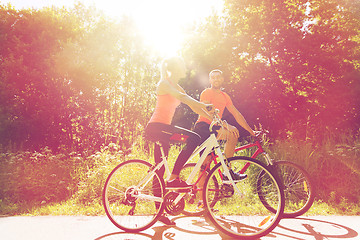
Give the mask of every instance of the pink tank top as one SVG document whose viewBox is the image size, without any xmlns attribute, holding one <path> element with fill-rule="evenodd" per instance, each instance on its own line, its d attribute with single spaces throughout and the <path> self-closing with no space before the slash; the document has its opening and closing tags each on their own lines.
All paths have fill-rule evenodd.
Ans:
<svg viewBox="0 0 360 240">
<path fill-rule="evenodd" d="M 176 109 L 180 104 L 180 101 L 173 96 L 169 94 L 164 94 L 166 95 L 157 95 L 157 98 L 155 110 L 149 122 L 151 123 L 153 122 L 157 122 L 166 124 L 170 125 Z"/>
</svg>

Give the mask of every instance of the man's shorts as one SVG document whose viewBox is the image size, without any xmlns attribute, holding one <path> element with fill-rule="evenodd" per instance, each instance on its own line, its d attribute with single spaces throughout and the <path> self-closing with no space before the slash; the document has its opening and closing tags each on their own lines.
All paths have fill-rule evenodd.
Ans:
<svg viewBox="0 0 360 240">
<path fill-rule="evenodd" d="M 201 143 L 202 143 L 210 136 L 210 132 L 209 130 L 210 124 L 209 124 L 205 122 L 198 122 L 195 124 L 194 131 L 195 132 L 200 135 L 201 139 Z"/>
</svg>

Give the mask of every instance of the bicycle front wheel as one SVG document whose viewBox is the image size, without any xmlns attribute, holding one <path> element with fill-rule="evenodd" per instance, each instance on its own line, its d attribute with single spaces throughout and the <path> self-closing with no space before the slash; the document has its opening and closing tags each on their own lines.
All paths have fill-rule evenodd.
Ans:
<svg viewBox="0 0 360 240">
<path fill-rule="evenodd" d="M 289 218 L 293 218 L 302 215 L 308 211 L 312 205 L 314 201 L 315 190 L 311 180 L 310 176 L 303 168 L 292 162 L 283 160 L 274 162 L 274 165 L 279 175 L 282 179 L 284 187 L 285 201 L 285 207 L 283 217 Z M 266 198 L 262 198 L 262 201 L 265 207 L 272 212 L 276 211 L 275 210 L 272 205 L 268 203 Z M 261 191 L 262 180 L 260 179 L 258 180 L 259 197 L 263 195 Z"/>
<path fill-rule="evenodd" d="M 165 188 L 164 180 L 155 172 L 151 172 L 152 166 L 150 163 L 142 160 L 129 160 L 118 165 L 109 175 L 105 183 L 103 191 L 103 204 L 108 217 L 114 225 L 123 230 L 129 232 L 138 232 L 147 229 L 155 223 L 164 210 L 163 200 Z"/>
<path fill-rule="evenodd" d="M 246 174 L 247 178 L 239 181 L 234 184 L 223 181 L 224 168 L 220 162 L 211 170 L 205 182 L 203 194 L 204 204 L 208 211 L 207 215 L 216 228 L 230 236 L 245 239 L 253 239 L 263 236 L 267 234 L 276 227 L 280 220 L 284 209 L 284 194 L 281 183 L 276 174 L 267 166 L 258 160 L 246 157 L 241 156 L 228 159 L 230 167 L 234 172 Z M 262 174 L 264 188 L 266 184 L 266 190 L 268 194 L 268 200 L 274 207 L 275 213 L 269 211 L 264 206 L 258 196 L 257 183 L 257 179 L 260 174 Z M 219 188 L 212 185 L 214 176 L 220 185 Z M 214 202 L 214 198 L 218 198 L 214 206 L 209 205 Z"/>
</svg>

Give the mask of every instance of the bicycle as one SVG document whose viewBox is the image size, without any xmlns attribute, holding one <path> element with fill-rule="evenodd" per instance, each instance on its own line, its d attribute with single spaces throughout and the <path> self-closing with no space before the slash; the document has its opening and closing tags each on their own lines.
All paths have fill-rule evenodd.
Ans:
<svg viewBox="0 0 360 240">
<path fill-rule="evenodd" d="M 207 155 L 214 149 L 220 161 L 212 168 L 204 185 L 203 197 L 206 215 L 215 226 L 219 230 L 230 236 L 248 239 L 264 236 L 277 226 L 281 218 L 284 208 L 284 194 L 281 181 L 270 166 L 266 165 L 257 159 L 241 156 L 225 159 L 221 152 L 219 144 L 212 129 L 215 124 L 221 124 L 221 121 L 215 113 L 214 120 L 210 126 L 210 137 L 194 150 L 189 160 L 195 157 L 204 149 L 202 156 L 189 175 L 186 181 L 189 185 L 193 181 Z M 185 200 L 194 194 L 193 189 L 178 191 L 166 191 L 164 179 L 158 175 L 157 171 L 164 165 L 167 177 L 171 176 L 166 157 L 160 144 L 162 156 L 162 162 L 154 166 L 146 161 L 136 159 L 123 162 L 114 168 L 106 180 L 103 191 L 103 202 L 106 214 L 113 224 L 124 231 L 137 232 L 144 230 L 152 226 L 165 211 L 171 215 L 177 215 L 183 212 L 185 205 Z M 265 182 L 261 185 L 264 198 L 274 207 L 275 213 L 264 208 L 259 198 L 254 198 L 257 193 L 257 183 L 259 176 Z M 244 180 L 235 182 L 231 176 L 228 165 L 234 171 L 243 167 L 248 177 Z"/>
<path fill-rule="evenodd" d="M 283 215 L 284 218 L 293 218 L 302 215 L 308 211 L 314 202 L 315 190 L 310 175 L 300 166 L 290 161 L 282 160 L 274 161 L 264 149 L 261 144 L 267 131 L 261 129 L 257 134 L 255 141 L 236 148 L 234 152 L 239 152 L 246 149 L 256 148 L 251 158 L 256 158 L 262 154 L 267 165 L 274 166 L 283 182 L 285 198 L 285 207 Z M 210 154 L 211 160 L 202 171 L 197 179 L 194 180 L 193 185 L 193 195 L 187 198 L 183 212 L 184 215 L 193 216 L 199 216 L 203 214 L 204 210 L 197 207 L 199 204 L 199 196 L 202 190 L 201 186 L 198 187 L 201 178 L 205 175 L 209 174 L 210 170 L 210 164 L 213 163 L 217 164 L 217 155 L 213 152 Z M 274 213 L 276 211 L 267 200 L 263 196 L 261 185 L 263 182 L 259 174 L 259 178 L 257 182 L 258 195 L 263 205 L 270 211 Z M 187 163 L 181 171 L 182 178 L 186 178 L 194 167 L 196 163 Z M 212 181 L 216 181 L 215 177 Z"/>
</svg>

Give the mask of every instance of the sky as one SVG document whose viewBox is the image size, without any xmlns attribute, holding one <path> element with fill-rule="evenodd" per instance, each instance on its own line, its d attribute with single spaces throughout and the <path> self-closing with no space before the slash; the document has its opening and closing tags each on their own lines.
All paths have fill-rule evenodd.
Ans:
<svg viewBox="0 0 360 240">
<path fill-rule="evenodd" d="M 85 0 L 9 0 L 0 0 L 0 3 L 5 5 L 9 3 L 17 9 L 28 8 L 40 8 L 49 6 L 66 7 L 72 7 L 77 2 L 81 2 L 88 6 L 94 6 L 98 9 L 103 11 L 107 15 L 114 18 L 120 17 L 124 14 L 131 16 L 135 21 L 145 36 L 147 42 L 148 42 L 164 56 L 176 55 L 181 46 L 183 39 L 182 28 L 187 25 L 202 20 L 214 12 L 221 13 L 223 6 L 223 0 Z"/>
</svg>

